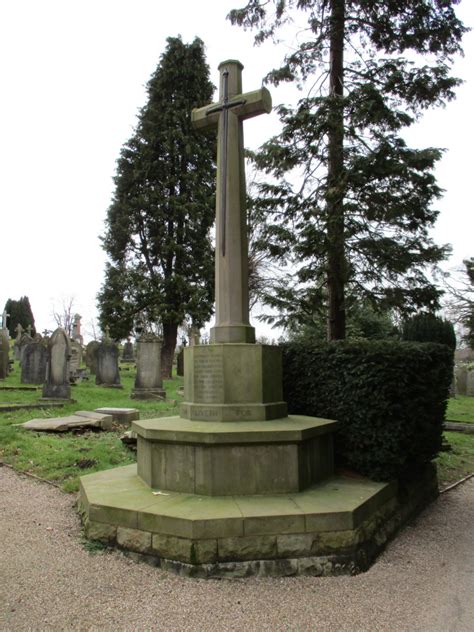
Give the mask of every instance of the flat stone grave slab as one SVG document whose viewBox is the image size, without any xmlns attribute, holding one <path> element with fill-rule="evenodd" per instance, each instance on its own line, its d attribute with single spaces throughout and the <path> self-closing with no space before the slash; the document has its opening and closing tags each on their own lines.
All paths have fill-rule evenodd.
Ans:
<svg viewBox="0 0 474 632">
<path fill-rule="evenodd" d="M 95 412 L 102 414 L 111 415 L 114 422 L 125 425 L 129 425 L 133 421 L 139 420 L 140 414 L 138 409 L 134 408 L 103 407 L 95 409 Z"/>
<path fill-rule="evenodd" d="M 100 414 L 92 411 L 78 411 L 75 413 L 65 417 L 45 419 L 33 419 L 18 425 L 28 430 L 56 432 L 64 432 L 76 428 L 86 428 L 93 427 L 107 430 L 111 430 L 113 420 L 111 415 Z"/>
<path fill-rule="evenodd" d="M 467 434 L 474 434 L 474 423 L 465 422 L 461 422 L 450 420 L 446 420 L 444 424 L 445 430 L 450 431 L 459 432 L 463 432 Z"/>
</svg>

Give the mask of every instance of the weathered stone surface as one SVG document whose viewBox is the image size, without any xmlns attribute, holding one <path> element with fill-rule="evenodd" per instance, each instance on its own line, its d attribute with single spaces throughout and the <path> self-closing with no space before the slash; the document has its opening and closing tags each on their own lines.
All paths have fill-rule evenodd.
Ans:
<svg viewBox="0 0 474 632">
<path fill-rule="evenodd" d="M 109 340 L 105 340 L 97 346 L 96 356 L 97 360 L 96 371 L 96 384 L 98 385 L 122 388 L 120 381 L 120 376 L 118 362 L 119 351 L 116 344 Z"/>
<path fill-rule="evenodd" d="M 218 557 L 220 561 L 235 560 L 255 560 L 269 558 L 275 558 L 277 554 L 276 536 L 267 535 L 269 536 L 248 536 L 228 538 L 218 538 Z"/>
<path fill-rule="evenodd" d="M 332 421 L 300 416 L 291 416 L 282 419 L 265 422 L 205 422 L 201 423 L 175 418 L 165 418 L 134 422 L 133 429 L 138 435 L 138 474 L 151 487 L 213 496 L 241 494 L 255 494 L 297 492 L 333 474 L 332 440 L 330 436 L 337 423 Z"/>
<path fill-rule="evenodd" d="M 27 345 L 26 346 L 23 353 L 23 360 L 21 366 L 21 382 L 28 384 L 44 384 L 46 377 L 46 373 L 48 354 L 47 350 L 44 344 L 40 342 L 34 342 Z"/>
<path fill-rule="evenodd" d="M 102 407 L 95 409 L 95 412 L 102 414 L 111 415 L 113 419 L 113 421 L 124 425 L 130 425 L 134 421 L 138 420 L 140 416 L 139 410 L 135 408 Z"/>
<path fill-rule="evenodd" d="M 308 533 L 294 533 L 290 534 L 277 535 L 277 552 L 279 557 L 288 558 L 307 556 L 313 555 L 313 543 L 315 538 L 314 534 Z"/>
<path fill-rule="evenodd" d="M 71 392 L 69 380 L 70 371 L 69 367 L 70 355 L 70 349 L 69 340 L 64 329 L 58 328 L 52 335 L 48 342 L 48 352 L 46 378 L 43 390 L 43 398 L 52 398 L 69 399 Z"/>
<path fill-rule="evenodd" d="M 97 340 L 93 340 L 86 345 L 85 363 L 87 367 L 92 374 L 96 374 L 97 360 L 97 350 L 100 344 Z"/>
<path fill-rule="evenodd" d="M 100 414 L 88 411 L 78 411 L 72 415 L 58 418 L 38 419 L 33 419 L 19 425 L 26 429 L 36 431 L 63 432 L 80 427 L 97 427 L 108 431 L 112 426 L 112 416 Z"/>
<path fill-rule="evenodd" d="M 131 342 L 129 338 L 125 344 L 124 343 L 121 361 L 125 363 L 131 363 L 135 361 L 134 347 L 132 342 Z"/>
<path fill-rule="evenodd" d="M 91 521 L 87 521 L 85 525 L 85 532 L 88 539 L 95 540 L 106 543 L 111 544 L 115 543 L 117 531 L 117 527 L 113 525 Z"/>
<path fill-rule="evenodd" d="M 259 421 L 286 417 L 287 407 L 283 400 L 282 385 L 282 370 L 281 349 L 267 345 L 245 344 L 214 344 L 187 347 L 184 351 L 186 368 L 184 383 L 184 400 L 180 408 L 181 417 L 198 421 Z"/>
<path fill-rule="evenodd" d="M 163 385 L 161 373 L 161 339 L 151 334 L 146 334 L 141 336 L 137 343 L 137 370 L 134 388 L 130 396 L 135 399 L 145 399 L 160 398 L 164 399 L 166 395 Z"/>
<path fill-rule="evenodd" d="M 159 557 L 164 558 L 181 561 L 193 564 L 209 563 L 214 562 L 217 558 L 217 540 L 213 539 L 194 541 L 189 539 L 159 534 L 154 534 L 152 541 L 152 549 Z"/>
<path fill-rule="evenodd" d="M 151 551 L 152 543 L 152 535 L 150 532 L 118 526 L 117 531 L 117 544 L 120 546 L 130 550 L 145 553 Z"/>
</svg>

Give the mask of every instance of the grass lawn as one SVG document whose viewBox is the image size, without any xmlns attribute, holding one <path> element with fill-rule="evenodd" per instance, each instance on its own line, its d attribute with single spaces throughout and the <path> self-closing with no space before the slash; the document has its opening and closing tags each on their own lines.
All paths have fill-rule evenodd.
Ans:
<svg viewBox="0 0 474 632">
<path fill-rule="evenodd" d="M 474 423 L 474 397 L 470 397 L 458 395 L 449 399 L 446 417 L 447 420 L 458 421 L 466 423 Z"/>
<path fill-rule="evenodd" d="M 168 401 L 151 401 L 131 400 L 130 394 L 133 387 L 135 372 L 133 366 L 123 364 L 121 374 L 123 390 L 103 388 L 95 385 L 95 375 L 88 380 L 73 386 L 71 396 L 76 401 L 61 408 L 0 412 L 0 461 L 13 466 L 16 470 L 27 472 L 56 483 L 66 492 L 78 491 L 78 479 L 80 475 L 131 463 L 136 459 L 135 453 L 121 444 L 120 437 L 124 430 L 123 426 L 118 426 L 112 431 L 80 431 L 56 434 L 27 431 L 16 425 L 33 418 L 45 418 L 65 416 L 79 410 L 93 410 L 99 407 L 131 407 L 140 409 L 140 419 L 177 415 L 179 402 L 183 398 L 175 392 L 182 383 L 182 378 L 163 381 Z M 17 391 L 0 389 L 0 403 L 34 403 L 41 395 L 41 391 Z M 0 381 L 0 386 L 19 386 L 21 370 L 15 361 L 15 370 L 4 381 Z"/>
<path fill-rule="evenodd" d="M 182 377 L 163 382 L 168 397 L 166 402 L 131 400 L 130 394 L 133 387 L 135 372 L 133 366 L 122 364 L 121 379 L 123 390 L 111 389 L 96 386 L 94 378 L 72 387 L 72 397 L 76 401 L 61 408 L 6 412 L 0 412 L 0 461 L 12 466 L 19 471 L 25 471 L 58 484 L 66 492 L 77 492 L 79 476 L 89 473 L 131 463 L 136 460 L 136 455 L 121 443 L 120 436 L 125 429 L 118 426 L 112 431 L 78 431 L 70 433 L 43 433 L 24 430 L 16 425 L 33 418 L 57 417 L 70 414 L 78 410 L 91 410 L 106 406 L 139 408 L 141 419 L 178 415 L 178 405 L 182 398 L 176 391 L 182 384 Z M 440 483 L 444 485 L 457 480 L 474 471 L 474 435 L 448 432 L 444 434 L 453 450 L 441 453 L 437 459 Z M 449 399 L 447 419 L 474 423 L 474 397 L 459 397 Z M 36 391 L 16 391 L 0 390 L 0 403 L 34 403 L 41 394 L 41 388 Z M 5 380 L 0 382 L 0 386 L 20 386 L 20 367 L 15 362 L 15 371 Z"/>
</svg>

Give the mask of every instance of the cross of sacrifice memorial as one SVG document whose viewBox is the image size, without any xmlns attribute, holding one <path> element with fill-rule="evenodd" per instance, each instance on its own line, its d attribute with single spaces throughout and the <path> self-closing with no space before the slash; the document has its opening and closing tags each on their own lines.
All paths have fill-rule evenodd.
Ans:
<svg viewBox="0 0 474 632">
<path fill-rule="evenodd" d="M 249 321 L 247 231 L 246 227 L 243 120 L 271 111 L 271 96 L 266 88 L 244 93 L 242 89 L 242 64 L 232 59 L 220 64 L 220 101 L 192 111 L 192 122 L 196 129 L 217 128 L 218 142 L 216 197 L 216 246 L 215 267 L 216 319 L 209 345 L 191 345 L 185 349 L 184 399 L 179 416 L 133 421 L 132 429 L 137 435 L 137 463 L 81 477 L 80 506 L 88 538 L 106 541 L 152 559 L 163 568 L 194 576 L 215 577 L 256 574 L 280 575 L 350 573 L 369 563 L 388 536 L 383 510 L 396 504 L 393 487 L 389 484 L 334 474 L 333 435 L 339 422 L 301 415 L 288 415 L 282 387 L 282 357 L 280 347 L 255 343 L 255 332 Z"/>
</svg>

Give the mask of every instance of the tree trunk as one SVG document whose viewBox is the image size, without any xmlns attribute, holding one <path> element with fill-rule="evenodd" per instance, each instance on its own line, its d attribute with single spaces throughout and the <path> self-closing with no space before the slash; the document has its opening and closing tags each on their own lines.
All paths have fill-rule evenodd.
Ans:
<svg viewBox="0 0 474 632">
<path fill-rule="evenodd" d="M 161 370 L 162 378 L 167 379 L 171 379 L 172 375 L 172 367 L 174 354 L 176 345 L 178 325 L 172 322 L 163 322 L 163 344 L 161 352 Z"/>
<path fill-rule="evenodd" d="M 326 198 L 328 254 L 327 284 L 328 290 L 328 340 L 345 339 L 345 315 L 344 290 L 346 270 L 344 244 L 344 159 L 343 155 L 344 139 L 343 82 L 343 64 L 345 13 L 345 0 L 330 0 L 331 8 L 330 58 L 329 115 L 328 150 L 328 174 Z"/>
</svg>

